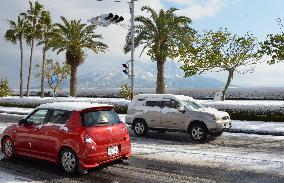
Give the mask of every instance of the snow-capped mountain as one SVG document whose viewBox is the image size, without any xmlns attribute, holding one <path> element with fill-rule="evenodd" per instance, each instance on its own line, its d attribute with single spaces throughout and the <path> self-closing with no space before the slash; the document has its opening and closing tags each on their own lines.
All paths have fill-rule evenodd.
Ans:
<svg viewBox="0 0 284 183">
<path fill-rule="evenodd" d="M 165 65 L 165 71 L 164 71 L 166 86 L 168 88 L 217 88 L 221 87 L 225 84 L 220 81 L 213 78 L 200 75 L 193 76 L 188 78 L 184 78 L 184 74 L 180 67 L 178 63 L 168 61 Z M 122 68 L 117 69 L 101 72 L 103 71 L 97 71 L 78 76 L 78 88 L 119 88 L 123 84 L 130 84 L 130 81 L 126 75 L 122 72 Z M 156 77 L 157 73 L 156 68 L 156 62 L 152 63 L 137 63 L 135 66 L 135 88 L 156 88 Z M 69 80 L 66 80 L 62 87 L 68 88 L 69 84 Z"/>
</svg>

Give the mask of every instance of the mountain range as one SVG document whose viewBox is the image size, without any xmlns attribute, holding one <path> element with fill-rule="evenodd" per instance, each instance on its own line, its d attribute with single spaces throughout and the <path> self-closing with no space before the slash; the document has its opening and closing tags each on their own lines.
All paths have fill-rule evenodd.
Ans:
<svg viewBox="0 0 284 183">
<path fill-rule="evenodd" d="M 219 88 L 225 85 L 224 83 L 211 77 L 199 75 L 192 76 L 188 78 L 184 78 L 184 73 L 180 68 L 180 64 L 173 62 L 166 62 L 164 70 L 165 82 L 167 88 Z M 126 75 L 122 71 L 122 66 L 121 69 L 117 69 L 106 71 L 99 71 L 91 72 L 78 76 L 78 89 L 87 88 L 119 88 L 123 84 L 129 84 L 130 86 L 130 81 Z M 135 88 L 156 88 L 156 63 L 136 63 L 135 68 Z M 69 88 L 69 80 L 67 80 L 62 84 L 62 88 Z"/>
</svg>

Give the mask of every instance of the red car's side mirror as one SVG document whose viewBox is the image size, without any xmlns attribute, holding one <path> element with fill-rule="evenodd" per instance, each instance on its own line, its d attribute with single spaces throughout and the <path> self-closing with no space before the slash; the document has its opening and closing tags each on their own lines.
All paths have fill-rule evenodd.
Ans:
<svg viewBox="0 0 284 183">
<path fill-rule="evenodd" d="M 20 119 L 18 123 L 18 125 L 22 125 L 26 123 L 28 121 L 25 119 Z"/>
</svg>

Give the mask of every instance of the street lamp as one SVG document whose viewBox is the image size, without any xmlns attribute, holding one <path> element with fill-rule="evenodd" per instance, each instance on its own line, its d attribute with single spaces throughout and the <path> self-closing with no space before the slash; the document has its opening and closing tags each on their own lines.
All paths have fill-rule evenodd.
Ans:
<svg viewBox="0 0 284 183">
<path fill-rule="evenodd" d="M 134 28 L 135 30 L 134 23 L 134 0 L 131 0 L 130 4 L 129 5 L 131 17 L 131 90 L 132 94 L 131 99 L 133 99 L 134 95 L 134 53 L 135 49 L 134 44 Z"/>
</svg>

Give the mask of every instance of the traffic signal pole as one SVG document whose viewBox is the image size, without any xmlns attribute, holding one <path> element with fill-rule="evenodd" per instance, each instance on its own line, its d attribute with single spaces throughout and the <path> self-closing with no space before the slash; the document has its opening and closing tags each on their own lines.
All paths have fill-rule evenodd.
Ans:
<svg viewBox="0 0 284 183">
<path fill-rule="evenodd" d="M 138 1 L 136 0 L 130 0 L 132 1 L 127 3 L 129 3 L 130 12 L 131 16 L 131 56 L 130 63 L 131 61 L 131 69 L 129 74 L 128 72 L 128 76 L 130 76 L 131 84 L 131 90 L 132 94 L 131 99 L 133 99 L 134 95 L 134 53 L 135 49 L 134 42 L 134 34 L 135 30 L 134 21 L 134 1 Z M 122 16 L 114 15 L 111 13 L 107 14 L 105 14 L 100 16 L 94 17 L 88 20 L 88 22 L 90 22 L 93 24 L 106 27 L 113 23 L 116 24 L 124 20 L 124 19 Z M 96 0 L 99 1 L 104 1 L 102 0 Z M 117 2 L 121 2 L 119 1 L 114 1 Z"/>
<path fill-rule="evenodd" d="M 132 95 L 131 99 L 133 99 L 134 95 L 134 48 L 135 50 L 134 43 L 134 28 L 135 30 L 134 23 L 134 0 L 131 0 L 130 6 L 131 20 L 131 87 Z"/>
</svg>

